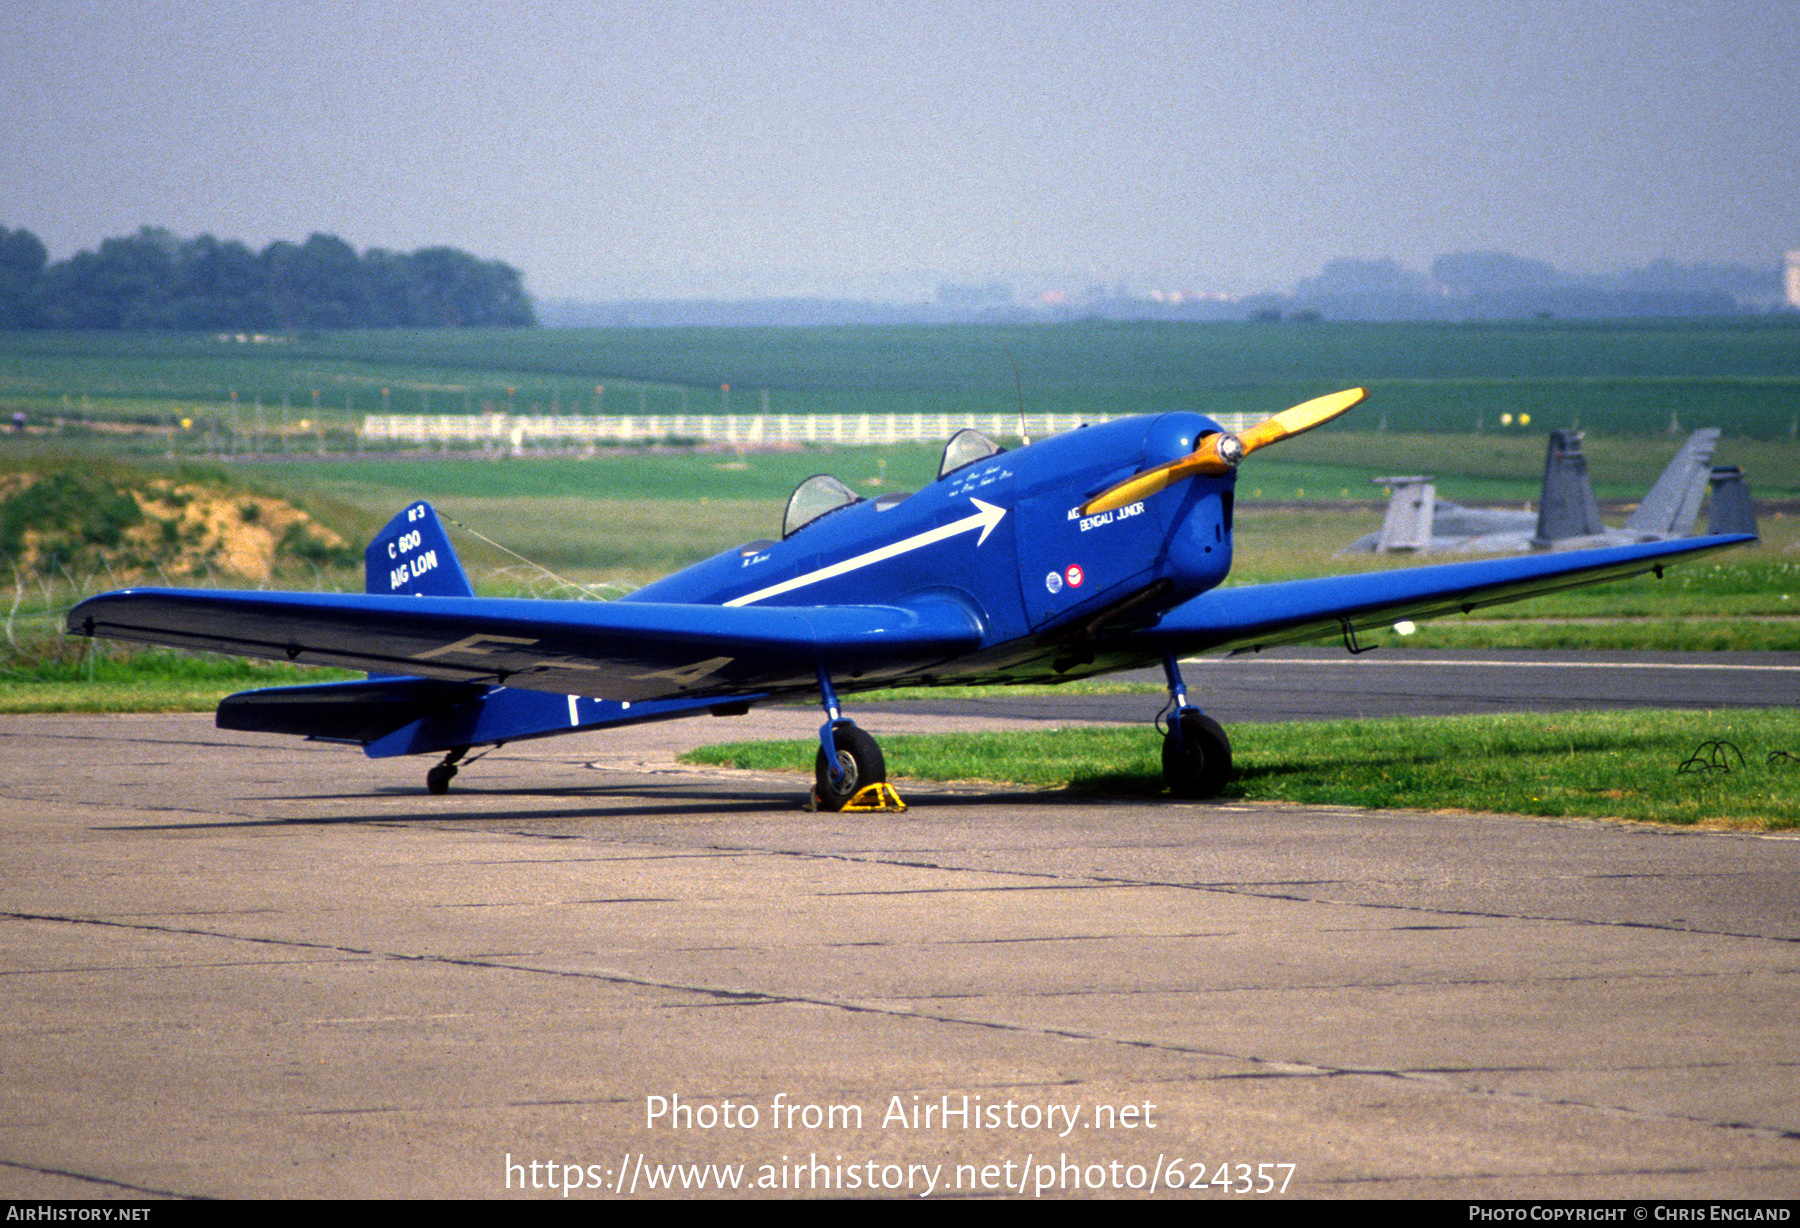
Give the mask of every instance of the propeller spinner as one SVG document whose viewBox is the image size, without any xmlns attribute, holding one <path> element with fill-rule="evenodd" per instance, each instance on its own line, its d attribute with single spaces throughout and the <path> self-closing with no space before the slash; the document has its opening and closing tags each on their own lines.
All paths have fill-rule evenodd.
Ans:
<svg viewBox="0 0 1800 1228">
<path fill-rule="evenodd" d="M 1230 472 L 1250 453 L 1286 438 L 1308 431 L 1346 412 L 1366 398 L 1367 389 L 1354 388 L 1310 400 L 1290 408 L 1243 432 L 1241 436 L 1226 432 L 1205 435 L 1191 454 L 1141 472 L 1096 496 L 1080 509 L 1083 516 L 1111 510 L 1142 500 L 1185 478 L 1202 474 L 1216 476 Z"/>
</svg>

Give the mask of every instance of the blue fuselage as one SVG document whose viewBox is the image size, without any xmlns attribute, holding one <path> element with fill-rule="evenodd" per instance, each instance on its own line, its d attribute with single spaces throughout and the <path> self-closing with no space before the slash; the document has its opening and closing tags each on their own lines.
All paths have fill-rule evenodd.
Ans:
<svg viewBox="0 0 1800 1228">
<path fill-rule="evenodd" d="M 1200 436 L 1221 428 L 1198 413 L 1174 412 L 1085 428 L 967 465 L 911 495 L 858 502 L 825 515 L 781 541 L 752 542 L 653 583 L 622 600 L 710 605 L 817 606 L 949 601 L 966 609 L 982 629 L 983 653 L 999 665 L 1009 644 L 1053 642 L 1121 609 L 1139 621 L 1221 583 L 1231 567 L 1233 475 L 1192 478 L 1141 501 L 1097 515 L 1081 516 L 1081 503 L 1136 472 L 1190 454 Z"/>
</svg>

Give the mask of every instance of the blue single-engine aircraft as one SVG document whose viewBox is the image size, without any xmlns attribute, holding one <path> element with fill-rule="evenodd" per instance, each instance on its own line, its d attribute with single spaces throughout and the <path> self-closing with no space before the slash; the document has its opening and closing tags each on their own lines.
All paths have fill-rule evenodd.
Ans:
<svg viewBox="0 0 1800 1228">
<path fill-rule="evenodd" d="M 756 703 L 814 696 L 825 708 L 815 772 L 819 805 L 837 810 L 887 779 L 877 742 L 841 714 L 840 695 L 898 686 L 1052 683 L 1160 662 L 1171 696 L 1163 748 L 1164 778 L 1177 796 L 1214 797 L 1229 779 L 1232 753 L 1224 730 L 1190 701 L 1177 660 L 1191 653 L 1238 651 L 1339 635 L 1356 652 L 1357 632 L 1630 576 L 1752 537 L 1715 537 L 1223 588 L 1231 564 L 1236 468 L 1249 453 L 1337 417 L 1366 396 L 1355 389 L 1303 403 L 1235 436 L 1199 413 L 1175 412 L 1111 421 L 1006 452 L 973 430 L 948 441 L 935 482 L 918 492 L 864 500 L 831 476 L 808 478 L 789 498 L 780 540 L 753 541 L 610 602 L 477 598 L 434 510 L 422 501 L 403 510 L 368 546 L 365 594 L 133 589 L 91 597 L 67 615 L 70 633 L 365 670 L 366 680 L 257 690 L 227 697 L 217 712 L 218 726 L 361 744 L 369 757 L 443 753 L 426 777 L 429 792 L 443 794 L 471 747 L 707 713 L 740 714 Z"/>
</svg>

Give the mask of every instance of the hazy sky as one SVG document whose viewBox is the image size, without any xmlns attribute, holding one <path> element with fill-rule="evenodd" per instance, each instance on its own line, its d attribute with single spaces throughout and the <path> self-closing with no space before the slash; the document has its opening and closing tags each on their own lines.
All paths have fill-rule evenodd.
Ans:
<svg viewBox="0 0 1800 1228">
<path fill-rule="evenodd" d="M 1495 247 L 1585 272 L 1669 257 L 1768 265 L 1800 241 L 1800 0 L 1521 0 L 1515 3 L 1273 0 L 638 3 L 441 0 L 255 3 L 11 0 L 0 14 L 0 225 L 32 229 L 58 258 L 149 223 L 261 245 L 324 230 L 365 249 L 447 244 L 515 264 L 540 296 L 599 297 L 811 293 L 917 297 L 939 280 L 1052 278 L 1224 292 L 1287 287 L 1334 256 L 1392 256 L 1421 271 L 1441 252 Z"/>
</svg>

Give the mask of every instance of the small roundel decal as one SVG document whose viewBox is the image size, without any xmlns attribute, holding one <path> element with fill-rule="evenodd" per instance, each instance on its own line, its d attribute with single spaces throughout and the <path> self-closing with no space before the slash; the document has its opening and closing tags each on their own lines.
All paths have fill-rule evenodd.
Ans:
<svg viewBox="0 0 1800 1228">
<path fill-rule="evenodd" d="M 1045 581 L 1046 587 L 1049 593 L 1056 594 L 1062 589 L 1064 581 L 1061 573 L 1054 571 L 1047 574 Z"/>
<path fill-rule="evenodd" d="M 1083 582 L 1084 576 L 1082 569 L 1079 565 L 1070 565 L 1066 571 L 1066 579 L 1069 587 L 1074 588 L 1080 587 Z"/>
</svg>

